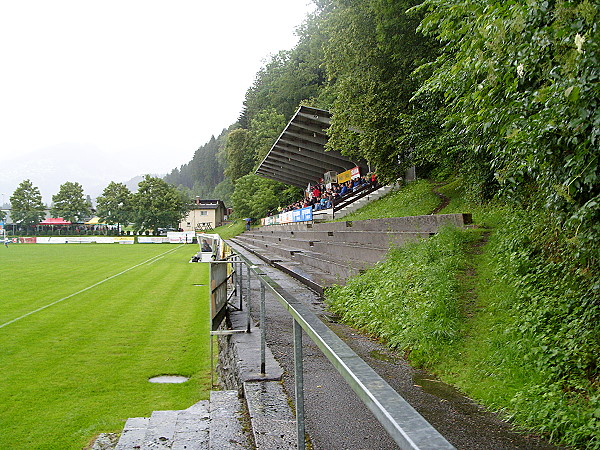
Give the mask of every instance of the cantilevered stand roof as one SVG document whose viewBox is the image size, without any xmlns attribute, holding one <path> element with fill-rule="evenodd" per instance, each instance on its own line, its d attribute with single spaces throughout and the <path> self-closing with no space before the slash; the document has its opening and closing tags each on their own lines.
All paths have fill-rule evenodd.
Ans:
<svg viewBox="0 0 600 450">
<path fill-rule="evenodd" d="M 353 161 L 336 151 L 324 151 L 328 138 L 326 131 L 330 124 L 331 115 L 328 111 L 305 106 L 301 106 L 297 111 L 257 169 L 256 174 L 271 179 L 299 187 L 304 188 L 309 184 L 314 184 L 323 177 L 324 173 L 331 171 L 340 173 L 357 166 L 361 167 L 361 172 L 366 174 L 367 166 L 366 161 Z"/>
</svg>

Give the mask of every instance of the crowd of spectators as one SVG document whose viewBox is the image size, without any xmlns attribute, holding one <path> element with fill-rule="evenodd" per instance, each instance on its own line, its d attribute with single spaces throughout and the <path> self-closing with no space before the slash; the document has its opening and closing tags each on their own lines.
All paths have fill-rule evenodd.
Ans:
<svg viewBox="0 0 600 450">
<path fill-rule="evenodd" d="M 280 207 L 276 214 L 304 208 L 311 206 L 314 211 L 324 210 L 332 207 L 336 204 L 365 188 L 377 184 L 376 176 L 374 173 L 368 176 L 359 177 L 343 183 L 331 183 L 328 188 L 325 184 L 318 184 L 314 186 L 308 191 L 306 191 L 303 199 L 285 207 Z"/>
</svg>

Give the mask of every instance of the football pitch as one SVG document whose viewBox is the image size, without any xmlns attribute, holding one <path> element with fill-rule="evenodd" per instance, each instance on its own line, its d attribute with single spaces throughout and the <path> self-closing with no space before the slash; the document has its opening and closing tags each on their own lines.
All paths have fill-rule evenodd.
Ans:
<svg viewBox="0 0 600 450">
<path fill-rule="evenodd" d="M 0 449 L 82 449 L 100 432 L 120 432 L 127 417 L 149 416 L 153 410 L 186 408 L 207 397 L 210 387 L 210 361 L 208 264 L 189 264 L 189 259 L 199 249 L 194 245 L 144 244 L 129 245 L 109 244 L 16 244 L 0 250 Z M 147 382 L 151 376 L 175 374 L 191 378 L 183 384 L 158 384 Z"/>
</svg>

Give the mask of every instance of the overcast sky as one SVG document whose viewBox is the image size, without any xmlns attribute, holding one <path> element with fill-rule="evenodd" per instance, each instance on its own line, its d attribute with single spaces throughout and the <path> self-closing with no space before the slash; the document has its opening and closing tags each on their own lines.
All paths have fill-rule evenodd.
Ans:
<svg viewBox="0 0 600 450">
<path fill-rule="evenodd" d="M 129 166 L 136 158 L 140 167 L 132 167 L 131 176 L 146 172 L 164 173 L 189 161 L 197 148 L 236 120 L 241 110 L 245 92 L 269 55 L 294 46 L 298 40 L 293 31 L 314 8 L 310 0 L 171 0 L 167 1 L 143 0 L 0 0 L 0 167 L 10 166 L 12 160 L 66 146 L 72 149 L 81 148 L 82 158 L 114 158 L 116 164 Z"/>
</svg>

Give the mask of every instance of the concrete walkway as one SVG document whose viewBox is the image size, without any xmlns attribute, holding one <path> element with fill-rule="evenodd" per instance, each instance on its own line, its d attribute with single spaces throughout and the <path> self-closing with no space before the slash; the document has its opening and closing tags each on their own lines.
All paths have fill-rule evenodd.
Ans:
<svg viewBox="0 0 600 450">
<path fill-rule="evenodd" d="M 440 382 L 428 374 L 414 369 L 403 359 L 375 341 L 347 327 L 337 323 L 326 311 L 319 296 L 287 275 L 275 269 L 238 245 L 231 243 L 234 249 L 261 267 L 265 273 L 298 299 L 304 302 L 335 332 L 398 392 L 450 442 L 458 449 L 550 449 L 554 447 L 538 437 L 518 433 L 496 415 L 486 411 L 452 387 Z M 314 449 L 393 449 L 397 447 L 387 434 L 312 341 L 304 335 L 304 369 L 306 429 Z M 266 293 L 267 317 L 266 329 L 268 346 L 276 359 L 284 369 L 284 386 L 291 400 L 294 392 L 293 371 L 292 319 L 276 299 Z M 258 304 L 260 297 L 259 280 L 253 279 L 251 300 L 254 320 L 258 322 Z"/>
</svg>

